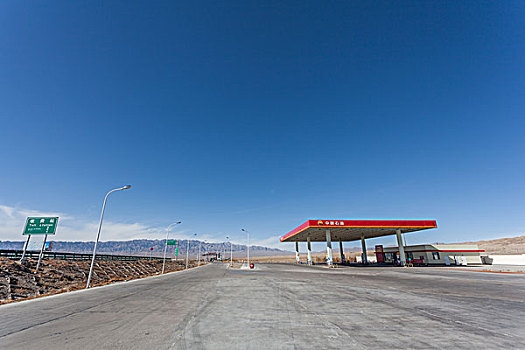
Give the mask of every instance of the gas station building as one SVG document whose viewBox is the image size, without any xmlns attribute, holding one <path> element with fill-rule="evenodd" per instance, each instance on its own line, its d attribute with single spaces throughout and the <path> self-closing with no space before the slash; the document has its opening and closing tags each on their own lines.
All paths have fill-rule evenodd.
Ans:
<svg viewBox="0 0 525 350">
<path fill-rule="evenodd" d="M 308 220 L 304 223 L 281 237 L 280 242 L 295 242 L 296 248 L 296 258 L 299 262 L 299 242 L 307 242 L 308 256 L 308 264 L 312 264 L 311 242 L 326 242 L 327 248 L 327 266 L 333 266 L 332 241 L 339 241 L 340 249 L 341 259 L 344 263 L 343 242 L 347 242 L 361 240 L 363 259 L 363 263 L 367 263 L 366 248 L 366 239 L 391 235 L 395 235 L 397 239 L 401 266 L 406 265 L 406 255 L 402 235 L 409 232 L 414 232 L 429 229 L 437 228 L 436 220 L 363 220 L 332 219 L 317 219 L 313 220 Z"/>
<path fill-rule="evenodd" d="M 477 244 L 424 244 L 420 245 L 405 246 L 404 249 L 408 259 L 414 264 L 421 265 L 468 265 L 473 264 L 478 265 L 482 264 L 481 255 L 484 251 L 480 249 Z M 381 245 L 375 245 L 376 262 L 394 263 L 400 254 L 398 247 L 384 247 Z"/>
</svg>

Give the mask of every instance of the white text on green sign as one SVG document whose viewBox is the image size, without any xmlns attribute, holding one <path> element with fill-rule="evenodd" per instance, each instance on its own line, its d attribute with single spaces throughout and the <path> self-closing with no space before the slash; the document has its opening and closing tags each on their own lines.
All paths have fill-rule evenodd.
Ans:
<svg viewBox="0 0 525 350">
<path fill-rule="evenodd" d="M 46 234 L 53 235 L 56 233 L 56 229 L 59 217 L 27 217 L 26 224 L 24 228 L 23 235 L 31 235 Z"/>
</svg>

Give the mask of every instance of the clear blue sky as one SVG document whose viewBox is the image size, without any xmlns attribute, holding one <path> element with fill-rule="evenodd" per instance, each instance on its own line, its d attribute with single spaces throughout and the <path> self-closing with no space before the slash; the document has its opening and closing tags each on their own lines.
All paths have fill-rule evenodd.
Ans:
<svg viewBox="0 0 525 350">
<path fill-rule="evenodd" d="M 385 1 L 258 1 L 89 1 L 1 1 L 0 6 L 0 150 L 0 205 L 17 209 L 64 213 L 82 221 L 96 222 L 105 191 L 130 182 L 134 189 L 113 195 L 108 206 L 108 222 L 160 227 L 180 218 L 186 231 L 221 239 L 227 234 L 241 241 L 241 226 L 251 230 L 255 241 L 271 241 L 309 218 L 437 218 L 440 229 L 408 236 L 408 242 L 460 241 L 516 235 L 525 231 L 525 1 L 415 1 L 411 2 Z M 19 228 L 3 237 L 21 237 Z"/>
</svg>

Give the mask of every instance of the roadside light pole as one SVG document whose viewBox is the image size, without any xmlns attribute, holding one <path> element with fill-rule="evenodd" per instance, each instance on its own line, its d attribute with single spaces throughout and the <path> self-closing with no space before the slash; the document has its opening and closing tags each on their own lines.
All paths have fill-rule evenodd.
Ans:
<svg viewBox="0 0 525 350">
<path fill-rule="evenodd" d="M 243 229 L 240 229 L 243 231 L 247 233 L 247 260 L 248 268 L 250 268 L 250 257 L 249 252 L 250 254 L 249 239 L 249 232 L 247 230 Z"/>
<path fill-rule="evenodd" d="M 231 268 L 233 264 L 232 263 L 232 242 L 231 242 L 229 237 L 226 237 L 227 239 L 230 243 L 230 266 Z"/>
<path fill-rule="evenodd" d="M 169 230 L 170 230 L 172 226 L 183 223 L 180 221 L 179 221 L 169 225 L 167 228 L 166 236 L 164 253 L 163 258 L 163 263 L 162 270 L 161 274 L 164 274 L 165 268 L 166 253 L 167 253 L 168 240 Z"/>
<path fill-rule="evenodd" d="M 203 243 L 204 243 L 203 252 L 203 262 L 206 264 L 208 261 L 208 249 L 206 240 L 204 240 Z"/>
<path fill-rule="evenodd" d="M 187 245 L 186 260 L 186 269 L 188 269 L 189 253 L 189 249 L 190 245 L 189 238 L 187 241 Z M 198 234 L 194 234 L 195 238 L 197 235 Z"/>
<path fill-rule="evenodd" d="M 98 231 L 96 239 L 92 256 L 92 260 L 86 286 L 86 289 L 90 287 L 90 283 L 92 275 L 95 259 L 96 255 L 96 251 L 100 235 L 105 209 L 106 204 L 108 196 L 113 192 L 123 190 L 130 189 L 132 185 L 128 185 L 123 187 L 114 189 L 108 192 L 105 197 L 103 204 L 100 220 L 99 225 Z"/>
<path fill-rule="evenodd" d="M 201 253 L 202 241 L 200 241 L 199 244 L 198 260 L 198 266 L 200 266 L 201 257 Z"/>
</svg>

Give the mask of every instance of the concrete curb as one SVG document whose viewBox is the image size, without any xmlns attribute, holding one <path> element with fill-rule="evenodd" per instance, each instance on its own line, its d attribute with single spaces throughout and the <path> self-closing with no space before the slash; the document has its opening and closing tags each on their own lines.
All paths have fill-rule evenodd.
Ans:
<svg viewBox="0 0 525 350">
<path fill-rule="evenodd" d="M 51 298 L 60 297 L 60 296 L 76 294 L 84 292 L 89 292 L 93 290 L 97 290 L 102 288 L 106 288 L 119 285 L 141 281 L 149 279 L 159 278 L 169 276 L 173 274 L 189 272 L 210 265 L 208 264 L 199 266 L 181 270 L 169 272 L 168 273 L 149 276 L 135 279 L 127 281 L 121 281 L 104 285 L 92 287 L 88 289 L 81 289 L 72 291 L 53 294 L 41 296 L 36 296 L 31 298 L 18 301 L 12 301 L 8 303 L 0 305 L 0 309 L 28 303 Z"/>
<path fill-rule="evenodd" d="M 492 273 L 512 274 L 525 274 L 525 272 L 521 271 L 507 271 L 487 270 L 471 269 L 463 268 L 444 268 L 442 269 L 461 271 L 475 272 Z"/>
</svg>

